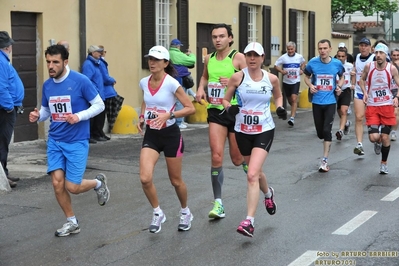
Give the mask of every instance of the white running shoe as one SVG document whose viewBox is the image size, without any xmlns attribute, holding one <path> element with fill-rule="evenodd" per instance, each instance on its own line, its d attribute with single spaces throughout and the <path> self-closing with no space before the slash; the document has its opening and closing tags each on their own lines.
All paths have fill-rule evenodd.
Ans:
<svg viewBox="0 0 399 266">
<path fill-rule="evenodd" d="M 320 167 L 319 168 L 319 172 L 327 172 L 329 171 L 329 167 L 327 162 L 326 160 L 322 160 L 321 163 Z"/>
<path fill-rule="evenodd" d="M 396 131 L 394 131 L 392 130 L 390 134 L 390 137 L 391 141 L 396 141 L 397 139 Z"/>
<path fill-rule="evenodd" d="M 388 169 L 387 164 L 381 163 L 380 168 L 380 174 L 388 174 Z"/>
</svg>

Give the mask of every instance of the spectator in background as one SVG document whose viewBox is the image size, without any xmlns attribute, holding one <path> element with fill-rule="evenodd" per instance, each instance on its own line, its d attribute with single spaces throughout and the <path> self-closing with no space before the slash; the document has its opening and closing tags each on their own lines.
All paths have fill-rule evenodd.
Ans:
<svg viewBox="0 0 399 266">
<path fill-rule="evenodd" d="M 91 81 L 96 88 L 100 96 L 103 101 L 105 100 L 104 93 L 104 83 L 103 76 L 100 69 L 101 60 L 100 60 L 103 49 L 95 45 L 91 45 L 88 49 L 88 55 L 82 66 L 82 74 L 86 75 Z M 105 135 L 103 131 L 105 120 L 105 111 L 103 111 L 90 119 L 90 143 L 95 143 L 98 141 L 106 141 Z"/>
<path fill-rule="evenodd" d="M 119 96 L 116 91 L 114 87 L 116 83 L 115 79 L 109 75 L 108 67 L 108 63 L 105 59 L 106 52 L 103 45 L 98 45 L 102 50 L 100 59 L 101 63 L 100 66 L 101 72 L 103 76 L 104 86 L 105 108 L 105 114 L 106 112 L 110 133 L 113 125 L 113 120 L 116 119 L 118 113 L 121 107 L 123 101 L 123 97 Z M 111 138 L 104 134 L 103 137 L 108 140 Z"/>
<path fill-rule="evenodd" d="M 185 54 L 180 49 L 183 45 L 180 40 L 174 38 L 171 42 L 169 50 L 170 59 L 174 66 L 177 72 L 177 79 L 187 93 L 195 98 L 195 93 L 190 89 L 194 84 L 188 85 L 185 81 L 185 79 L 189 79 L 191 74 L 188 70 L 188 68 L 193 68 L 196 62 L 196 58 L 194 54 L 192 54 L 190 50 L 187 49 Z M 187 126 L 184 122 L 184 117 L 175 119 L 177 124 L 181 129 L 187 128 Z M 178 99 L 176 102 L 176 111 L 181 110 L 183 107 Z"/>
<path fill-rule="evenodd" d="M 69 54 L 70 50 L 70 47 L 69 43 L 65 40 L 61 40 L 59 41 L 58 41 L 57 45 L 61 45 L 65 47 Z M 67 69 L 70 69 L 68 63 L 66 66 Z"/>
<path fill-rule="evenodd" d="M 62 40 L 58 41 L 57 45 L 62 45 L 66 48 L 68 52 L 70 51 L 70 47 L 68 42 L 65 40 Z"/>
<path fill-rule="evenodd" d="M 16 121 L 17 107 L 22 106 L 22 102 L 24 98 L 24 86 L 17 72 L 10 62 L 10 55 L 12 51 L 12 45 L 14 41 L 6 31 L 0 31 L 0 126 L 0 161 L 4 171 L 8 179 L 9 184 L 12 188 L 16 187 L 19 178 L 9 176 L 9 172 L 7 166 L 9 147 L 14 129 L 15 121 Z"/>
</svg>

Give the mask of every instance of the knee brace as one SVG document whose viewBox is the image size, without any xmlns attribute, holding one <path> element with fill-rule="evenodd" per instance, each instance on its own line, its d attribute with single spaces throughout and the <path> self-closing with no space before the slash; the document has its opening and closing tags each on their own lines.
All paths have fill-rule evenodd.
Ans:
<svg viewBox="0 0 399 266">
<path fill-rule="evenodd" d="M 377 125 L 372 125 L 368 126 L 368 134 L 379 133 L 379 126 Z"/>
<path fill-rule="evenodd" d="M 382 125 L 381 128 L 381 133 L 389 135 L 391 131 L 391 126 L 386 126 Z"/>
</svg>

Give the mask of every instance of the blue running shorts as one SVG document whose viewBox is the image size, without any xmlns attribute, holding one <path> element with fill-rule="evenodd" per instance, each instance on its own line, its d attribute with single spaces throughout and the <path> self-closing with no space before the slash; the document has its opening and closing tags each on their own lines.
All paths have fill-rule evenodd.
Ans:
<svg viewBox="0 0 399 266">
<path fill-rule="evenodd" d="M 64 171 L 65 175 L 65 179 L 70 182 L 76 184 L 81 184 L 86 168 L 87 161 L 89 150 L 89 144 L 88 140 L 82 140 L 74 142 L 68 143 L 64 142 L 56 141 L 51 138 L 49 138 L 47 142 L 47 146 L 48 168 L 47 173 L 49 174 L 53 171 L 60 169 Z"/>
</svg>

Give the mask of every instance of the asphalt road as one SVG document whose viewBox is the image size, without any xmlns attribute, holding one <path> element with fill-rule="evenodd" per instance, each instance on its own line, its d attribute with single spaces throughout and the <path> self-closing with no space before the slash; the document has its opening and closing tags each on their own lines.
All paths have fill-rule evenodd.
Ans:
<svg viewBox="0 0 399 266">
<path fill-rule="evenodd" d="M 399 265 L 399 191 L 398 165 L 399 143 L 392 143 L 388 164 L 390 173 L 386 175 L 379 175 L 380 156 L 374 154 L 372 145 L 364 134 L 365 157 L 352 154 L 356 141 L 353 131 L 340 142 L 334 139 L 329 160 L 331 171 L 323 174 L 317 171 L 322 153 L 322 142 L 316 138 L 311 112 L 302 110 L 297 116 L 295 128 L 289 128 L 285 121 L 275 119 L 277 126 L 274 142 L 264 167 L 270 185 L 274 187 L 277 211 L 274 216 L 267 215 L 263 203 L 259 203 L 255 221 L 254 239 L 236 233 L 237 226 L 246 215 L 246 177 L 241 168 L 233 166 L 228 155 L 227 145 L 224 161 L 224 173 L 223 200 L 226 212 L 226 218 L 216 221 L 209 220 L 207 215 L 212 207 L 212 193 L 210 177 L 210 152 L 206 125 L 197 125 L 183 131 L 185 143 L 185 156 L 183 160 L 183 175 L 189 191 L 189 206 L 194 216 L 191 230 L 187 232 L 177 232 L 179 204 L 173 188 L 168 180 L 163 155 L 158 163 L 154 175 L 160 201 L 167 218 L 160 233 L 152 234 L 147 231 L 152 215 L 152 210 L 141 188 L 138 165 L 141 136 L 113 136 L 111 141 L 91 145 L 85 178 L 93 178 L 98 171 L 108 175 L 111 194 L 110 201 L 103 207 L 98 206 L 94 191 L 72 196 L 75 214 L 79 220 L 82 233 L 62 238 L 55 237 L 53 232 L 66 221 L 55 199 L 50 179 L 45 173 L 45 144 L 44 140 L 11 145 L 9 168 L 12 174 L 23 178 L 11 193 L 0 193 L 0 265 L 152 265 L 270 265 L 274 266 L 325 265 Z M 333 129 L 334 134 L 339 124 L 336 118 Z"/>
</svg>

